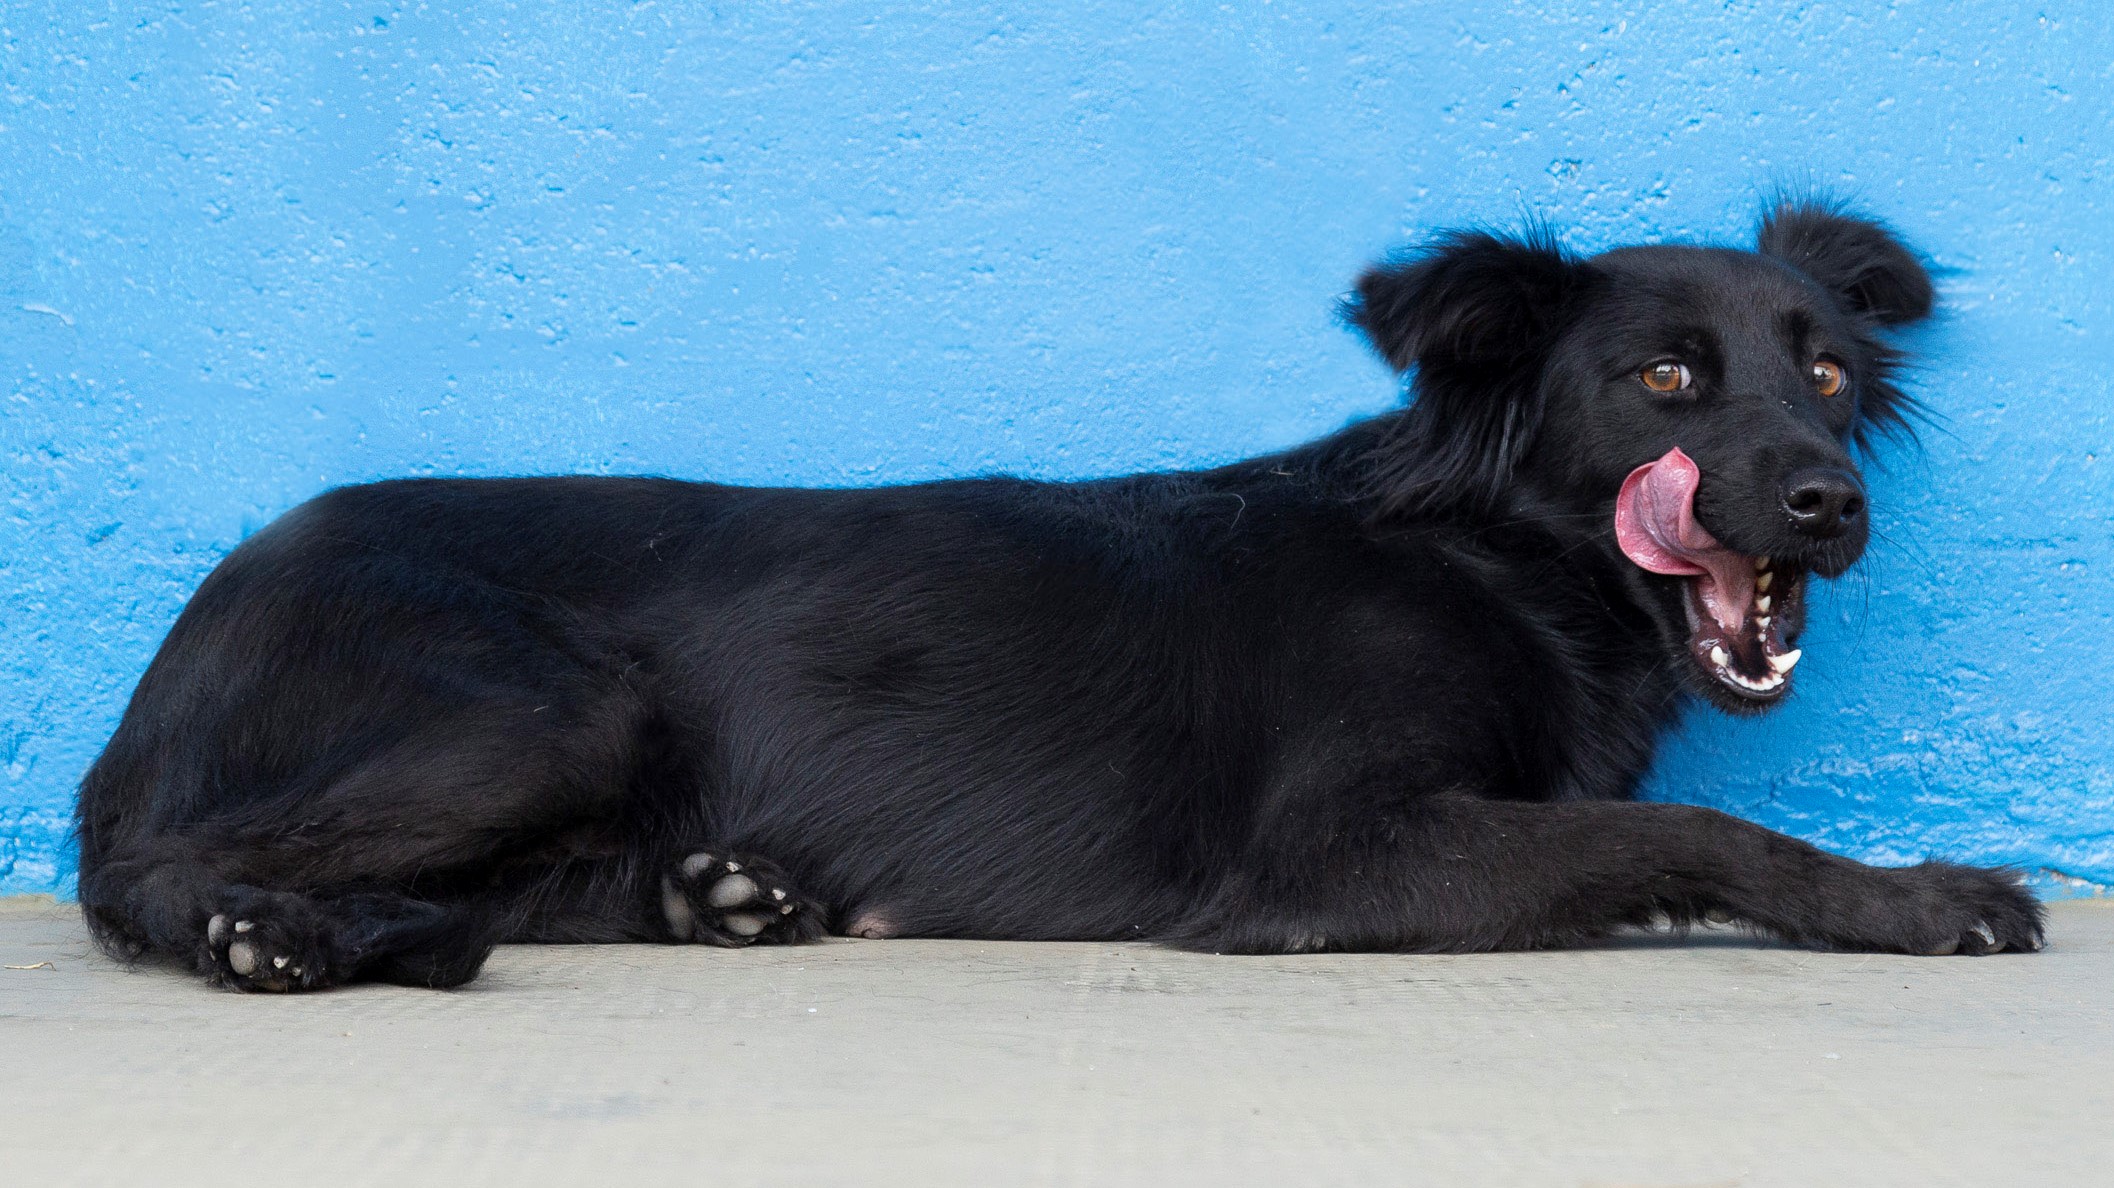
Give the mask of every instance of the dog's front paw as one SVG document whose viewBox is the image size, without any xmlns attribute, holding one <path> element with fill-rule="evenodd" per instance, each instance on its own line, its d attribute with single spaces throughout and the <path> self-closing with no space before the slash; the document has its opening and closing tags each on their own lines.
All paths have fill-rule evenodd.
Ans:
<svg viewBox="0 0 2114 1188">
<path fill-rule="evenodd" d="M 797 894 L 780 867 L 752 855 L 703 848 L 682 858 L 662 877 L 661 908 L 672 939 L 738 947 L 760 942 L 796 943 L 821 937 L 827 928 L 820 905 Z"/>
<path fill-rule="evenodd" d="M 1867 907 L 1857 936 L 1839 947 L 1882 950 L 1928 956 L 1985 955 L 2005 951 L 2036 951 L 2044 946 L 2044 910 L 2017 871 L 1930 862 L 1886 872 L 1888 891 Z"/>
</svg>

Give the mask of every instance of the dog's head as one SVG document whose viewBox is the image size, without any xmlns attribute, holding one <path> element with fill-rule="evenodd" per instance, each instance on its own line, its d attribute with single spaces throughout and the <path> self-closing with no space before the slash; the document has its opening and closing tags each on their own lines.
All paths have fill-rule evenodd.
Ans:
<svg viewBox="0 0 2114 1188">
<path fill-rule="evenodd" d="M 1781 203 L 1762 220 L 1755 251 L 1673 245 L 1624 248 L 1579 261 L 1542 234 L 1455 233 L 1366 273 L 1346 311 L 1395 368 L 1414 371 L 1415 397 L 1375 464 L 1377 514 L 1482 517 L 1532 507 L 1593 524 L 1602 540 L 1647 574 L 1655 612 L 1692 660 L 1693 685 L 1722 708 L 1751 711 L 1779 702 L 1791 684 L 1809 574 L 1836 577 L 1858 560 L 1869 536 L 1868 494 L 1850 449 L 1874 431 L 1900 428 L 1909 403 L 1892 381 L 1899 357 L 1883 336 L 1888 329 L 1929 316 L 1934 296 L 1928 275 L 1912 254 L 1882 226 L 1819 203 Z"/>
</svg>

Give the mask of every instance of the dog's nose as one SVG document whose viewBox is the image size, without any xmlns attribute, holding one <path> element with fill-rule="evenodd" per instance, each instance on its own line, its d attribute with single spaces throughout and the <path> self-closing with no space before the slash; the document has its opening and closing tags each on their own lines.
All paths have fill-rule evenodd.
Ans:
<svg viewBox="0 0 2114 1188">
<path fill-rule="evenodd" d="M 1807 468 L 1789 474 L 1782 483 L 1783 505 L 1793 528 L 1803 534 L 1819 539 L 1837 537 L 1857 526 L 1865 515 L 1866 501 L 1861 484 L 1856 477 L 1841 469 Z"/>
</svg>

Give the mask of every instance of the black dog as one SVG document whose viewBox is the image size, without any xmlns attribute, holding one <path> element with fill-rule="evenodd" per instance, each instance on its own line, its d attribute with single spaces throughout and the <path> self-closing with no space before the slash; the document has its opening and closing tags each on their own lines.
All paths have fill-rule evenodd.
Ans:
<svg viewBox="0 0 2114 1188">
<path fill-rule="evenodd" d="M 81 899 L 94 932 L 115 954 L 175 956 L 237 989 L 299 990 L 370 978 L 442 987 L 471 978 L 495 941 L 798 941 L 822 935 L 1151 940 L 1221 952 L 1485 950 L 1571 944 L 1629 923 L 1728 920 L 1802 945 L 1923 955 L 2039 948 L 2041 910 L 2013 872 L 1940 864 L 1874 869 L 1701 807 L 1628 802 L 1660 734 L 1688 694 L 1738 713 L 1767 709 L 1790 687 L 1809 579 L 1842 574 L 1867 541 L 1865 493 L 1847 446 L 1904 418 L 1885 329 L 1926 317 L 1934 299 L 1925 271 L 1882 227 L 1815 204 L 1787 204 L 1763 221 L 1757 250 L 1641 246 L 1573 260 L 1545 237 L 1458 233 L 1365 275 L 1347 313 L 1416 385 L 1410 406 L 1287 453 L 1210 470 L 1058 485 L 997 478 L 853 491 L 743 489 L 654 479 L 406 480 L 330 491 L 245 542 L 205 581 L 169 635 L 80 794 Z"/>
</svg>

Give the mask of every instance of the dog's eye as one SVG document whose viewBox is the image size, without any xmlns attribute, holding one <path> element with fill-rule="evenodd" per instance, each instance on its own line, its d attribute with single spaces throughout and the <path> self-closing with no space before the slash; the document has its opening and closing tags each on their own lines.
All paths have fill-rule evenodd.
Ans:
<svg viewBox="0 0 2114 1188">
<path fill-rule="evenodd" d="M 1674 361 L 1662 361 L 1646 366 L 1639 374 L 1639 378 L 1646 387 L 1656 392 L 1667 393 L 1689 389 L 1691 385 L 1691 373 L 1685 365 Z"/>
<path fill-rule="evenodd" d="M 1845 386 L 1845 372 L 1841 365 L 1829 359 L 1818 359 L 1812 364 L 1811 379 L 1819 394 L 1825 397 L 1836 396 Z"/>
</svg>

